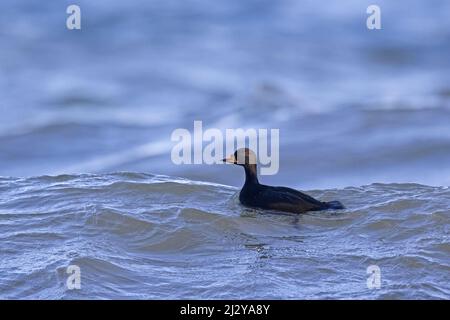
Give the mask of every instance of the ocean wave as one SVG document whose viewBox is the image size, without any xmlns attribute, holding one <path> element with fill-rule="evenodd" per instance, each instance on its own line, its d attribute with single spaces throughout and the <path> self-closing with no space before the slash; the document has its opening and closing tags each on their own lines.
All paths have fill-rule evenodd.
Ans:
<svg viewBox="0 0 450 320">
<path fill-rule="evenodd" d="M 448 275 L 450 208 L 450 189 L 443 187 L 434 187 L 416 184 L 375 184 L 341 189 L 308 191 L 315 197 L 326 200 L 339 198 L 348 209 L 299 215 L 268 212 L 242 207 L 237 198 L 239 188 L 167 176 L 128 172 L 119 173 L 46 176 L 23 178 L 1 178 L 0 225 L 2 236 L 2 264 L 0 271 L 4 275 L 0 285 L 0 297 L 57 299 L 88 298 L 286 298 L 449 298 L 449 289 L 444 280 Z M 374 292 L 366 288 L 366 268 L 374 263 L 382 269 L 382 288 Z M 68 290 L 66 284 L 68 265 L 79 265 L 82 271 L 82 290 Z M 34 289 L 36 284 L 41 284 L 41 289 Z"/>
</svg>

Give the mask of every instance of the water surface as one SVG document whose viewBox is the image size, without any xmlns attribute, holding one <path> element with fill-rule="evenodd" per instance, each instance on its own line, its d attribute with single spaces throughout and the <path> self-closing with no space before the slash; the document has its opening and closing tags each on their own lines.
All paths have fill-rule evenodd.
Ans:
<svg viewBox="0 0 450 320">
<path fill-rule="evenodd" d="M 340 199 L 348 209 L 299 215 L 263 212 L 242 207 L 237 200 L 238 188 L 156 175 L 131 173 L 116 174 L 43 176 L 23 179 L 0 178 L 0 251 L 2 256 L 0 290 L 0 298 L 41 299 L 342 299 L 446 299 L 450 298 L 449 271 L 450 189 L 413 184 L 382 184 L 309 192 L 314 196 L 324 200 Z M 68 276 L 66 270 L 69 265 L 78 265 L 81 271 L 81 290 L 69 290 L 66 284 Z M 366 268 L 375 264 L 381 269 L 381 289 L 368 289 Z"/>
</svg>

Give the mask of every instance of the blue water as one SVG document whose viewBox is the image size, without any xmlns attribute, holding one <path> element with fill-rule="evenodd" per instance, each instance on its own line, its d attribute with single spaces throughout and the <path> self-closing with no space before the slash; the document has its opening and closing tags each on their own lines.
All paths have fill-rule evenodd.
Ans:
<svg viewBox="0 0 450 320">
<path fill-rule="evenodd" d="M 448 299 L 450 292 L 448 276 L 450 270 L 449 259 L 450 189 L 411 184 L 377 184 L 339 189 L 309 191 L 314 196 L 323 200 L 339 199 L 348 206 L 346 210 L 294 215 L 246 209 L 238 203 L 237 188 L 170 177 L 123 172 L 114 174 L 45 176 L 23 179 L 0 178 L 0 221 L 2 256 L 0 288 L 1 298 L 32 299 L 259 299 Z M 367 268 L 373 265 L 380 267 L 380 289 L 367 287 Z M 67 268 L 74 265 L 80 267 L 80 289 L 71 289 L 67 283 L 69 276 Z"/>
</svg>

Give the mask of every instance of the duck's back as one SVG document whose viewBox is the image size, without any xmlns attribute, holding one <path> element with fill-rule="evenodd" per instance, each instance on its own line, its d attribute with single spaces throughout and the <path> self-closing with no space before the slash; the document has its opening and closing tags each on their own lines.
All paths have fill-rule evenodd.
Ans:
<svg viewBox="0 0 450 320">
<path fill-rule="evenodd" d="M 276 187 L 257 184 L 257 185 L 244 186 L 241 191 L 239 199 L 243 205 L 265 209 L 284 211 L 287 212 L 300 213 L 308 211 L 314 211 L 328 209 L 327 203 L 321 202 L 299 191 L 285 187 Z"/>
</svg>

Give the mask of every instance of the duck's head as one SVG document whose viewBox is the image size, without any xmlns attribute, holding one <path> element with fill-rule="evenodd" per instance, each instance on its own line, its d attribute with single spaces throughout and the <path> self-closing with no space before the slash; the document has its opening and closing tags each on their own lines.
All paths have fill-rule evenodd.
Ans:
<svg viewBox="0 0 450 320">
<path fill-rule="evenodd" d="M 248 148 L 241 148 L 237 150 L 233 153 L 233 154 L 226 158 L 222 160 L 223 162 L 228 163 L 239 165 L 246 167 L 246 166 L 255 165 L 256 167 L 257 159 L 256 154 L 251 150 Z"/>
</svg>

